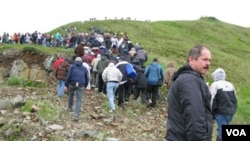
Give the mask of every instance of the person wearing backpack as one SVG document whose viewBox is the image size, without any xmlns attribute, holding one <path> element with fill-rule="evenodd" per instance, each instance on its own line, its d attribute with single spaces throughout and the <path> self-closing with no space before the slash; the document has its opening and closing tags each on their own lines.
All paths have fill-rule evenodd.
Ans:
<svg viewBox="0 0 250 141">
<path fill-rule="evenodd" d="M 63 62 L 60 63 L 56 70 L 55 75 L 55 76 L 57 80 L 57 94 L 60 99 L 64 94 L 65 81 L 67 74 L 70 64 L 69 65 L 68 60 L 66 57 Z"/>
<path fill-rule="evenodd" d="M 58 56 L 54 63 L 53 64 L 52 69 L 53 67 L 53 73 L 57 81 L 57 95 L 59 98 L 63 96 L 64 92 L 65 79 L 64 74 L 65 72 L 63 71 L 66 71 L 64 67 L 63 69 L 62 66 L 58 72 L 58 69 L 61 63 L 65 61 L 64 58 L 63 54 L 58 54 Z M 67 76 L 67 73 L 66 74 Z"/>
<path fill-rule="evenodd" d="M 158 95 L 159 88 L 161 85 L 163 81 L 164 76 L 163 71 L 163 70 L 162 66 L 158 63 L 158 59 L 156 58 L 154 58 L 152 63 L 146 67 L 146 69 L 144 73 L 144 74 L 147 78 L 147 91 L 149 95 L 149 97 L 152 101 L 152 104 L 148 105 L 154 108 L 156 105 L 156 103 Z M 158 83 L 161 82 L 161 84 Z"/>
<path fill-rule="evenodd" d="M 140 62 L 141 65 L 145 65 L 144 64 L 148 59 L 147 52 L 141 47 L 137 47 L 136 50 L 136 54 L 138 55 L 135 55 L 139 58 Z"/>
<path fill-rule="evenodd" d="M 117 68 L 119 69 L 123 76 L 122 75 L 122 79 L 120 83 L 119 82 L 118 91 L 118 106 L 124 108 L 123 106 L 124 100 L 125 98 L 125 101 L 129 101 L 130 89 L 130 81 L 129 81 L 130 79 L 127 74 L 126 68 L 127 64 L 130 64 L 125 60 L 127 59 L 123 56 L 122 56 L 120 57 L 119 57 L 118 61 L 119 61 L 116 65 Z"/>
<path fill-rule="evenodd" d="M 60 64 L 60 63 L 64 61 L 64 58 L 62 54 L 59 54 L 56 60 L 53 64 L 53 68 L 54 72 L 54 74 L 57 68 Z"/>
</svg>

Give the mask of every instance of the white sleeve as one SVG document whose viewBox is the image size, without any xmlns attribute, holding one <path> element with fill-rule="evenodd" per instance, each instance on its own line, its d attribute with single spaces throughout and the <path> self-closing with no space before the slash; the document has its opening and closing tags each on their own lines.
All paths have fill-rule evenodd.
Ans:
<svg viewBox="0 0 250 141">
<path fill-rule="evenodd" d="M 213 83 L 212 83 L 209 89 L 210 89 L 211 97 L 211 106 L 212 108 L 212 103 L 215 96 L 217 92 L 217 86 L 215 82 Z"/>
</svg>

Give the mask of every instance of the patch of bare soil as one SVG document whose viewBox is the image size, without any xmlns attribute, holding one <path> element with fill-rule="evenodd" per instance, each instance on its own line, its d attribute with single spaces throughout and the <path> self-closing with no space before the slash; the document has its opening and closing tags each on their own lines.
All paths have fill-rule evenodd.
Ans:
<svg viewBox="0 0 250 141">
<path fill-rule="evenodd" d="M 12 49 L 8 49 L 10 50 L 5 50 L 5 51 L 0 53 L 0 64 L 6 68 L 10 68 L 13 61 L 18 59 L 22 59 L 25 63 L 26 62 L 29 67 L 33 64 L 38 64 L 39 67 L 44 68 L 44 67 L 43 63 L 45 59 L 46 59 L 48 55 L 46 54 L 41 53 L 31 50 L 22 50 Z"/>
</svg>

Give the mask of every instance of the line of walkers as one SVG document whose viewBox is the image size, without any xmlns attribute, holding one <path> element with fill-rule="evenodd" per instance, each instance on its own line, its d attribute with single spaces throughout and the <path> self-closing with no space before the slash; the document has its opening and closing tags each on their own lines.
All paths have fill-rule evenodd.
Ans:
<svg viewBox="0 0 250 141">
<path fill-rule="evenodd" d="M 128 102 L 131 96 L 129 95 L 133 94 L 133 100 L 137 100 L 140 95 L 141 99 L 141 103 L 148 107 L 155 107 L 157 102 L 157 98 L 159 98 L 159 88 L 163 82 L 164 77 L 163 70 L 162 66 L 158 63 L 158 59 L 154 58 L 152 63 L 145 67 L 145 63 L 148 59 L 147 52 L 142 48 L 138 46 L 137 48 L 132 47 L 130 50 L 126 49 L 125 48 L 123 56 L 119 53 L 114 55 L 111 50 L 107 50 L 107 51 L 103 53 L 99 53 L 95 54 L 86 44 L 82 43 L 76 47 L 74 51 L 75 55 L 70 59 L 63 55 L 59 55 L 53 66 L 55 75 L 58 81 L 57 86 L 57 91 L 58 97 L 62 97 L 66 90 L 69 92 L 69 96 L 68 111 L 74 111 L 74 121 L 78 121 L 80 112 L 80 108 L 82 104 L 82 99 L 83 93 L 90 93 L 91 87 L 96 90 L 98 94 L 103 94 L 107 95 L 110 107 L 110 112 L 116 110 L 116 105 L 124 109 L 124 102 Z M 128 74 L 127 65 L 130 64 L 136 73 L 136 77 L 131 78 Z M 73 110 L 73 99 L 74 91 L 76 91 L 77 101 L 75 110 Z M 117 97 L 117 104 L 114 103 Z"/>
</svg>

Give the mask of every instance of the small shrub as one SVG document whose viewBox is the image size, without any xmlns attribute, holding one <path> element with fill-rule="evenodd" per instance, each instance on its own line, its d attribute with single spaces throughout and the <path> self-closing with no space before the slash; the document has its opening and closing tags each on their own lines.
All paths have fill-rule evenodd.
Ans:
<svg viewBox="0 0 250 141">
<path fill-rule="evenodd" d="M 24 139 L 22 138 L 20 138 L 22 130 L 23 130 L 24 126 L 24 124 L 20 123 L 13 123 L 15 124 L 8 125 L 4 125 L 2 128 L 1 132 L 6 132 L 6 130 L 10 130 L 11 128 L 11 132 L 10 135 L 6 136 L 4 136 L 5 139 L 9 141 L 18 141 L 16 140 L 20 141 L 24 141 Z"/>
<path fill-rule="evenodd" d="M 61 114 L 61 110 L 57 107 L 56 107 L 53 105 L 52 105 L 51 101 L 45 100 L 47 101 L 39 101 L 37 104 L 37 105 L 40 109 L 38 111 L 38 115 L 42 117 L 46 120 L 53 121 L 59 121 L 60 119 Z"/>
<path fill-rule="evenodd" d="M 9 77 L 7 80 L 8 85 L 12 86 L 15 85 L 19 85 L 25 87 L 41 87 L 45 86 L 45 83 L 35 82 L 37 81 L 31 80 L 25 80 L 24 78 L 20 77 Z"/>
<path fill-rule="evenodd" d="M 23 52 L 32 52 L 37 53 L 42 52 L 40 50 L 32 46 L 27 46 L 23 48 Z"/>
<path fill-rule="evenodd" d="M 25 81 L 24 82 L 23 86 L 26 87 L 26 86 L 29 87 L 42 87 L 46 85 L 43 83 L 38 82 L 31 80 L 27 80 Z"/>
<path fill-rule="evenodd" d="M 30 112 L 32 108 L 32 107 L 34 104 L 34 102 L 32 101 L 27 101 L 24 106 L 21 107 L 23 108 L 21 108 L 23 112 Z"/>
<path fill-rule="evenodd" d="M 25 78 L 17 77 L 9 77 L 7 80 L 8 85 L 12 85 L 11 86 L 15 85 L 19 85 L 23 84 L 25 80 L 23 79 Z"/>
<path fill-rule="evenodd" d="M 35 104 L 39 107 L 39 110 L 37 112 L 38 115 L 46 120 L 52 121 L 50 120 L 59 121 L 61 114 L 61 110 L 58 108 L 54 106 L 53 106 L 51 102 L 46 100 L 47 101 L 40 101 Z M 32 101 L 27 101 L 23 107 L 22 108 L 21 107 L 22 111 L 31 112 L 32 108 L 32 107 L 35 103 Z"/>
</svg>

